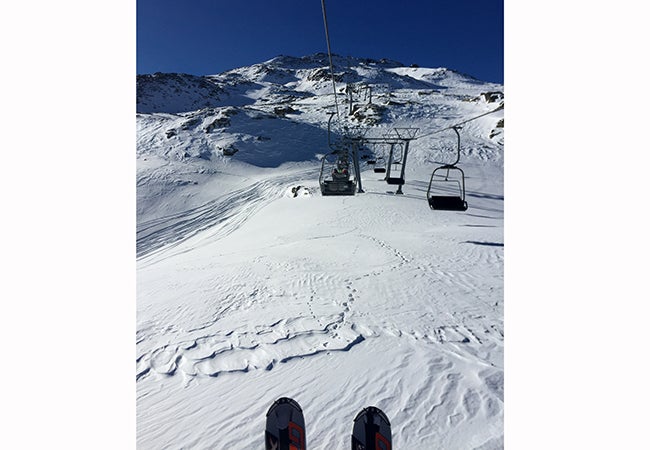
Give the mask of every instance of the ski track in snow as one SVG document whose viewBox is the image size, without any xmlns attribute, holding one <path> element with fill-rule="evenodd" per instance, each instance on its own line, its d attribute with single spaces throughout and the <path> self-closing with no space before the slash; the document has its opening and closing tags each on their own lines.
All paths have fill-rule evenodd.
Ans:
<svg viewBox="0 0 650 450">
<path fill-rule="evenodd" d="M 220 238 L 226 236 L 239 227 L 253 214 L 284 191 L 288 182 L 295 180 L 297 176 L 313 176 L 318 173 L 313 169 L 299 173 L 294 173 L 256 182 L 249 186 L 234 191 L 200 206 L 178 214 L 148 221 L 138 225 L 136 246 L 138 258 L 144 256 L 162 247 L 177 243 L 202 231 L 221 225 L 214 237 Z"/>
</svg>

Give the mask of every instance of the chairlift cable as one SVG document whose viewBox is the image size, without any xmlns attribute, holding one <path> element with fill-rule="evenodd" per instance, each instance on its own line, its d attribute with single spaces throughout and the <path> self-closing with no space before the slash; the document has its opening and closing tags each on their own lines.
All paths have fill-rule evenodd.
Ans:
<svg viewBox="0 0 650 450">
<path fill-rule="evenodd" d="M 491 114 L 500 110 L 504 109 L 504 105 L 502 104 L 495 109 L 490 111 L 474 117 L 458 123 L 442 129 L 426 134 L 419 136 L 414 139 L 420 139 L 424 137 L 429 136 L 445 131 L 452 129 L 482 117 Z"/>
<path fill-rule="evenodd" d="M 338 107 L 336 87 L 334 74 L 332 57 L 327 18 L 325 4 L 325 0 L 321 0 L 325 31 L 327 46 L 329 61 L 334 97 L 337 119 L 340 120 L 339 108 Z"/>
</svg>

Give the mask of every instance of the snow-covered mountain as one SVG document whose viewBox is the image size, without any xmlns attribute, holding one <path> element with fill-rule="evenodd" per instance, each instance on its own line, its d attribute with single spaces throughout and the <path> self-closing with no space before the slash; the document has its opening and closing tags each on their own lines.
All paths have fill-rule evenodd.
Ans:
<svg viewBox="0 0 650 450">
<path fill-rule="evenodd" d="M 150 75 L 137 75 L 137 111 L 144 113 L 161 112 L 176 113 L 194 111 L 202 108 L 277 103 L 289 103 L 296 99 L 331 93 L 331 79 L 328 56 L 322 53 L 300 58 L 280 56 L 266 62 L 225 72 L 221 74 L 201 77 L 187 74 L 161 73 Z M 498 86 L 481 82 L 471 77 L 444 68 L 430 69 L 407 67 L 396 61 L 334 57 L 333 61 L 336 68 L 335 78 L 338 83 L 349 84 L 359 83 L 370 84 L 384 93 L 400 89 L 408 89 L 436 91 L 466 95 L 470 92 L 478 92 Z"/>
<path fill-rule="evenodd" d="M 138 75 L 137 84 L 137 187 L 138 203 L 137 384 L 138 448 L 261 448 L 265 411 L 276 398 L 290 395 L 304 407 L 309 448 L 348 448 L 353 416 L 364 406 L 378 405 L 390 416 L 396 449 L 491 449 L 503 447 L 503 110 L 484 115 L 504 103 L 503 88 L 445 68 L 408 67 L 396 61 L 335 57 L 336 103 L 326 53 L 301 57 L 279 56 L 268 61 L 208 76 L 169 74 Z M 419 128 L 408 155 L 402 196 L 366 163 L 361 164 L 364 193 L 346 197 L 321 197 L 318 184 L 320 157 L 328 151 L 328 120 L 338 105 L 331 136 L 334 140 L 347 128 L 379 138 L 397 127 Z M 461 126 L 461 166 L 465 172 L 469 209 L 465 212 L 430 211 L 425 197 L 432 169 L 455 159 L 456 135 L 446 127 L 477 117 Z M 383 157 L 387 148 L 369 144 L 363 148 L 368 161 Z"/>
<path fill-rule="evenodd" d="M 152 211 L 144 187 L 159 186 L 159 182 L 186 185 L 206 181 L 218 168 L 234 163 L 246 163 L 255 167 L 276 167 L 288 162 L 313 162 L 327 150 L 327 118 L 335 109 L 327 55 L 317 54 L 301 58 L 280 56 L 266 62 L 204 77 L 182 74 L 139 75 L 137 84 L 138 168 L 139 203 L 138 210 L 140 217 L 154 217 L 159 213 Z M 350 126 L 365 127 L 369 136 L 381 136 L 393 127 L 419 127 L 421 135 L 494 108 L 503 101 L 502 86 L 484 82 L 445 68 L 406 67 L 395 61 L 335 57 L 334 62 L 340 114 Z M 503 146 L 503 114 L 494 114 L 469 124 L 463 144 L 469 157 L 476 154 L 484 160 L 500 160 Z M 420 139 L 409 157 L 420 162 L 430 160 L 440 149 L 440 139 L 454 138 L 451 134 Z M 355 92 L 345 94 L 348 87 Z"/>
</svg>

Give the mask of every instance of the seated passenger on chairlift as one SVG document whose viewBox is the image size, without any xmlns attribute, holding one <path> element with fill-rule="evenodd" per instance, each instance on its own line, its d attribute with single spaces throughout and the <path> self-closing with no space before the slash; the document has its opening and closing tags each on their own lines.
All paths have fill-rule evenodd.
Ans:
<svg viewBox="0 0 650 450">
<path fill-rule="evenodd" d="M 335 179 L 347 179 L 348 177 L 348 170 L 345 168 L 338 167 L 332 170 L 332 177 Z"/>
</svg>

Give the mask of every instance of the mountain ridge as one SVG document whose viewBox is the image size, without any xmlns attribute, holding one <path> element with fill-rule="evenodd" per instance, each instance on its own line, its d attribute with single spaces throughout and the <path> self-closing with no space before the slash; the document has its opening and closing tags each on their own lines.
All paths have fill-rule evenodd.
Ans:
<svg viewBox="0 0 650 450">
<path fill-rule="evenodd" d="M 188 112 L 203 108 L 233 105 L 252 104 L 251 97 L 242 96 L 242 92 L 265 87 L 276 92 L 289 91 L 308 93 L 317 95 L 330 93 L 332 88 L 328 57 L 323 52 L 301 57 L 279 55 L 266 61 L 225 71 L 221 73 L 203 76 L 180 73 L 137 74 L 137 113 L 167 112 L 171 113 Z M 333 55 L 335 79 L 338 83 L 354 84 L 363 83 L 386 89 L 432 89 L 443 90 L 472 86 L 500 86 L 494 83 L 483 82 L 471 76 L 446 68 L 423 68 L 415 65 L 407 66 L 397 61 L 385 59 L 356 58 Z M 339 92 L 345 86 L 338 86 Z"/>
</svg>

